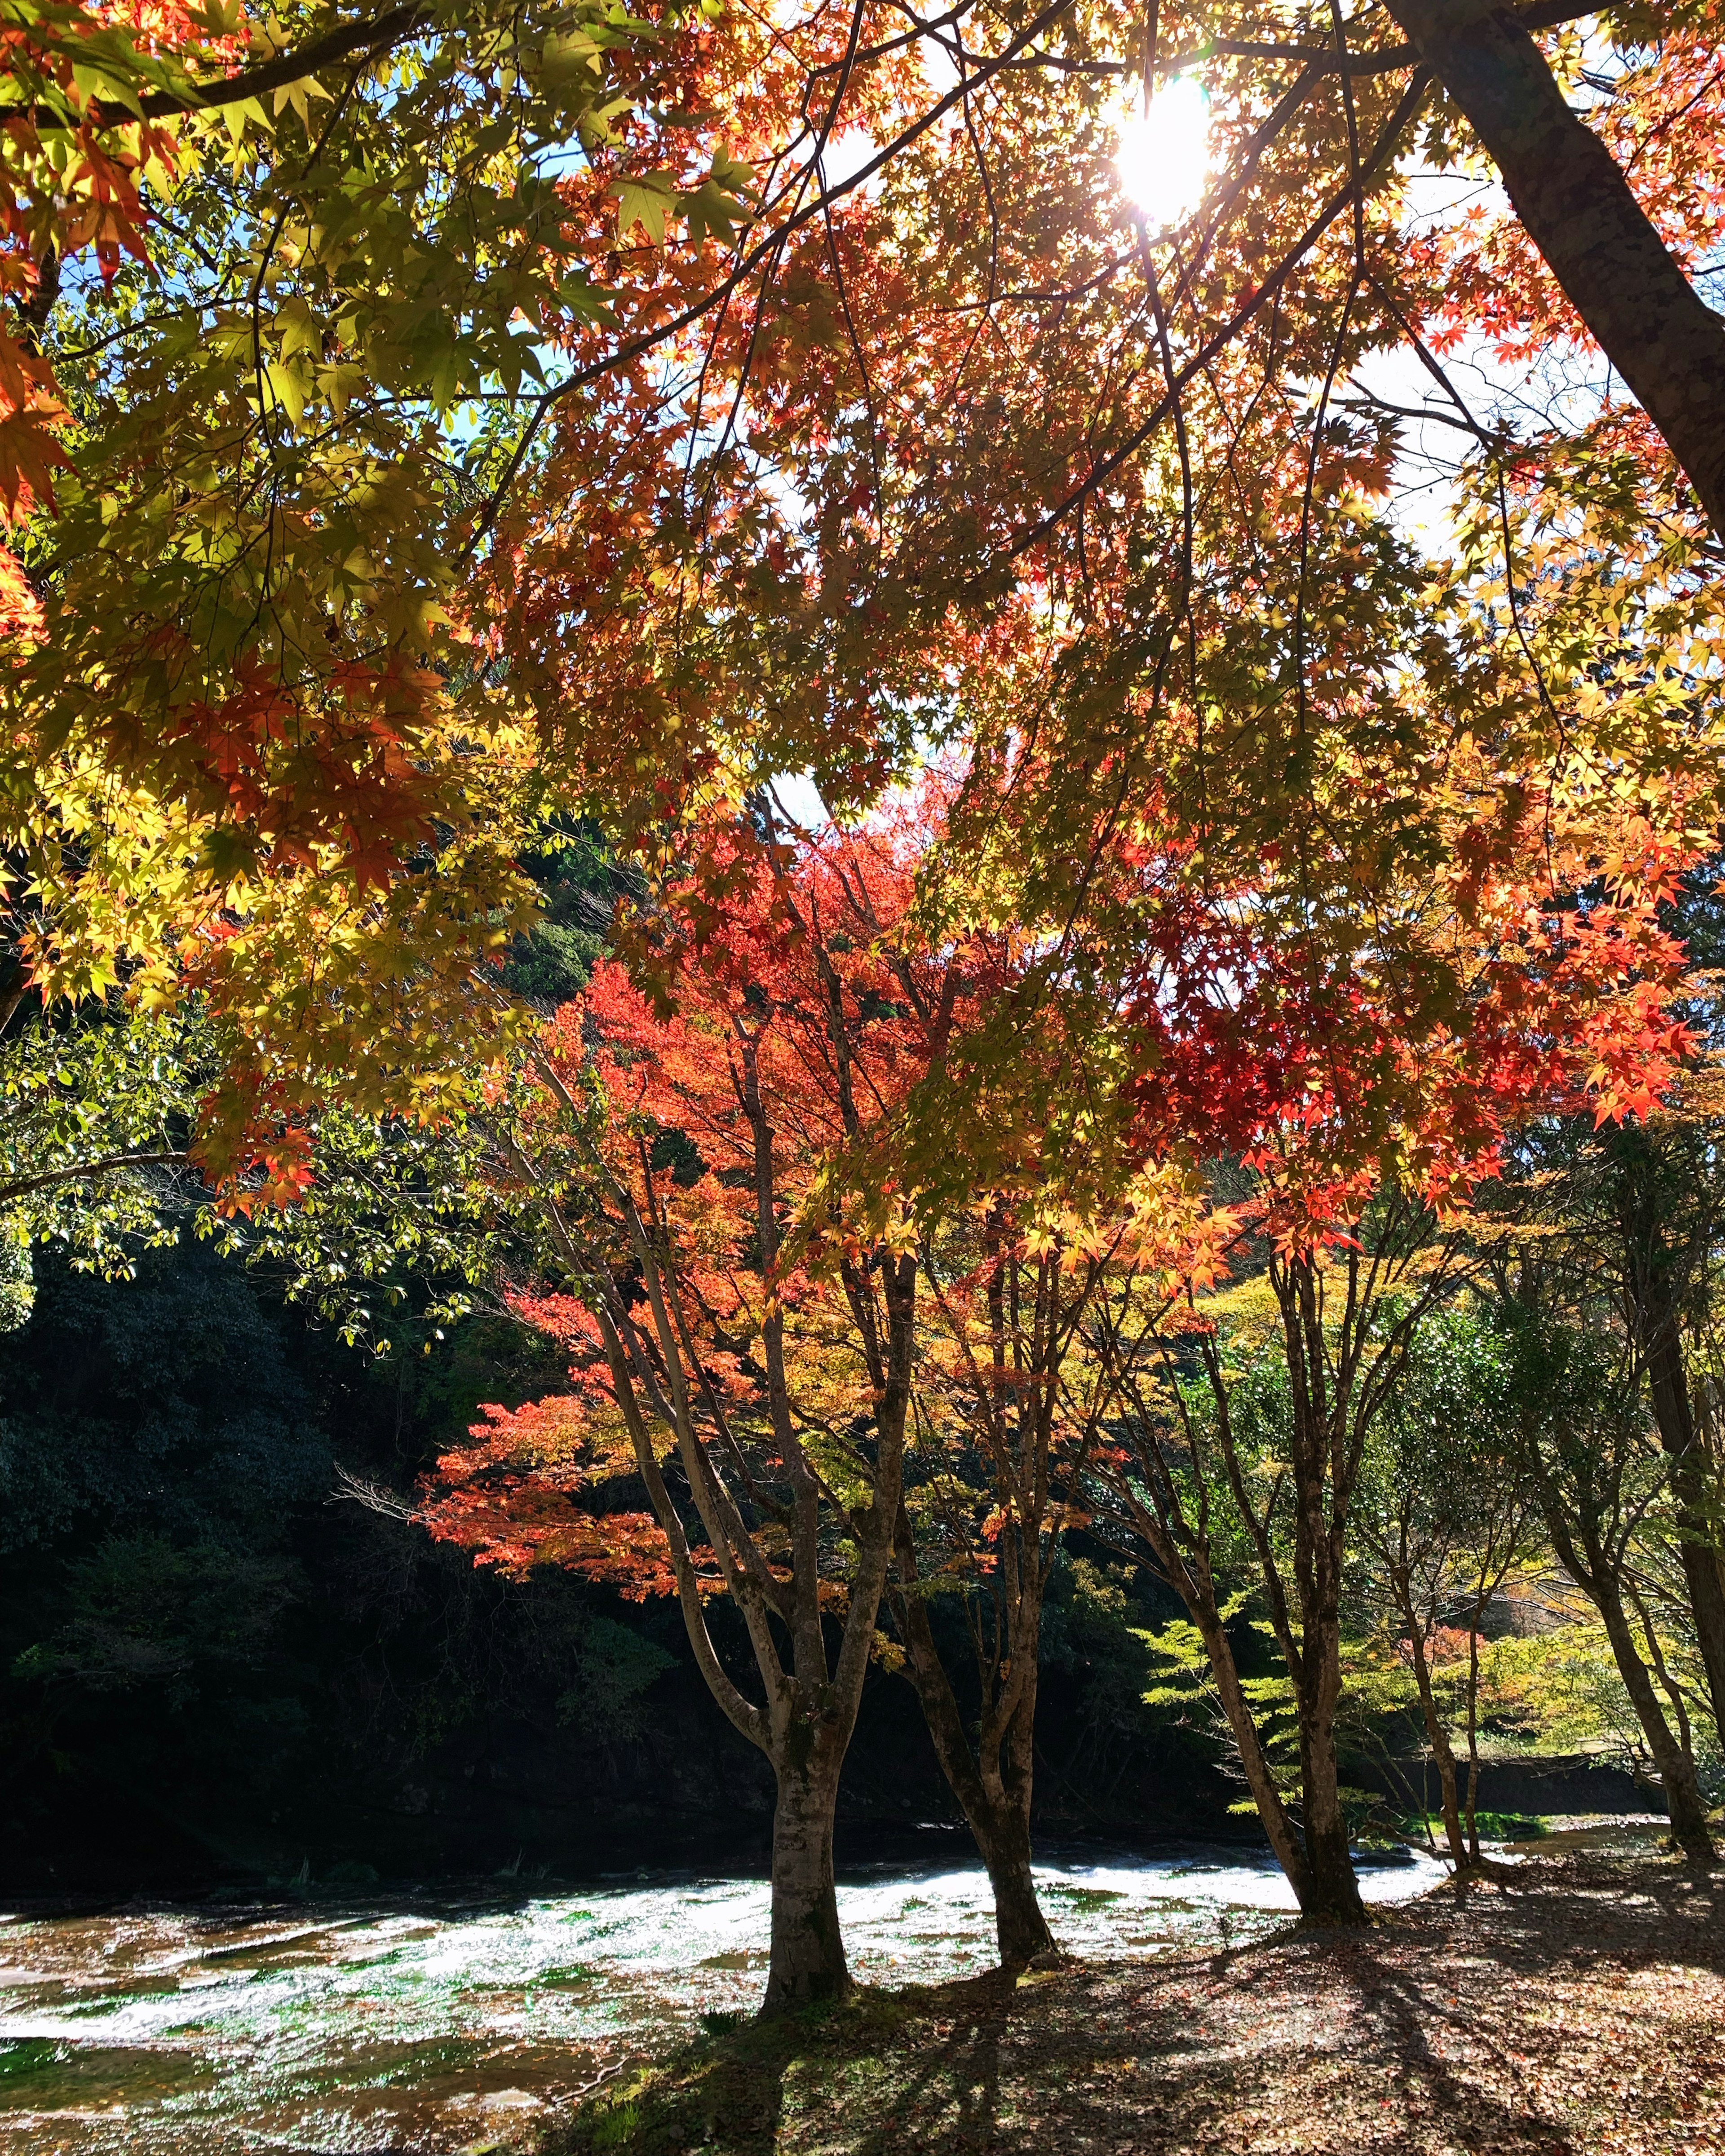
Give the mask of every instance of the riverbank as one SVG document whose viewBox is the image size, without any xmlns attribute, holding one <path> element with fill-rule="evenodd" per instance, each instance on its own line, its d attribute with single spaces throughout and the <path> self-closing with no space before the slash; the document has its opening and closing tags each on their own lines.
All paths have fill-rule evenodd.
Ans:
<svg viewBox="0 0 1725 2156">
<path fill-rule="evenodd" d="M 1386 1912 L 1362 1935 L 1286 1928 L 1238 1948 L 1173 1950 L 1148 1959 L 861 1994 L 843 2010 L 773 2027 L 714 2024 L 708 2036 L 633 2076 L 619 2075 L 541 2140 L 542 2156 L 622 2149 L 635 2156 L 891 2156 L 1059 2150 L 1062 2156 L 1292 2156 L 1292 2152 L 1449 2156 L 1712 2156 L 1725 2150 L 1725 1873 L 1697 1879 L 1669 1858 L 1579 1851 L 1532 1857 L 1514 1887 L 1478 1888 L 1460 1905 L 1449 1888 Z"/>
</svg>

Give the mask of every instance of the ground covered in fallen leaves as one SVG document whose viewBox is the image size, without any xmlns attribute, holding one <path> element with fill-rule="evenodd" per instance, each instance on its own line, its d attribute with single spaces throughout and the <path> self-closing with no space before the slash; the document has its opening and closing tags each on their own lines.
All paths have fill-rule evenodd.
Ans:
<svg viewBox="0 0 1725 2156">
<path fill-rule="evenodd" d="M 1284 2156 L 1284 2152 L 1465 2156 L 1725 2156 L 1725 1873 L 1697 1876 L 1671 1858 L 1570 1855 L 1528 1861 L 1514 1887 L 1476 1888 L 1459 1905 L 1450 1888 L 1384 1915 L 1363 1934 L 1289 1928 L 1247 1946 L 887 1993 L 866 1991 L 841 2009 L 787 2022 L 721 2030 L 602 2094 L 546 2136 L 545 2156 L 616 2149 L 655 2156 L 703 2149 L 723 2156 L 945 2156 L 973 2150 L 1106 2156 Z"/>
</svg>

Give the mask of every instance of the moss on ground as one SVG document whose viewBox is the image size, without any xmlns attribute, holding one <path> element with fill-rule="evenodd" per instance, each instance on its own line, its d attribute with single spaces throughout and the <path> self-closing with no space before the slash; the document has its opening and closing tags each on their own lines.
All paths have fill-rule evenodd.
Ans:
<svg viewBox="0 0 1725 2156">
<path fill-rule="evenodd" d="M 1698 1878 L 1666 1860 L 1563 1857 L 1526 1866 L 1524 1886 L 1435 1895 L 1355 1934 L 1289 1928 L 1245 1947 L 1168 1953 L 1142 1963 L 1079 1966 L 889 1992 L 862 1990 L 844 2005 L 767 2024 L 714 2023 L 695 2041 L 597 2095 L 544 2137 L 542 2156 L 967 2156 L 974 2150 L 1055 2156 L 1282 2156 L 1295 2150 L 1359 2156 L 1725 2156 L 1725 1877 Z"/>
</svg>

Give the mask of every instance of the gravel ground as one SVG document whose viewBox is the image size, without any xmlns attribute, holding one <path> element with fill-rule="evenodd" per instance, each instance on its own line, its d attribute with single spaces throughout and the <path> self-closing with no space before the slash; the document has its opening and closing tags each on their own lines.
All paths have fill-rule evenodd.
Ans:
<svg viewBox="0 0 1725 2156">
<path fill-rule="evenodd" d="M 1529 1861 L 1512 1887 L 1476 1888 L 1460 1906 L 1449 1887 L 1384 1915 L 1363 1934 L 1290 1928 L 1250 1945 L 904 1991 L 865 1993 L 842 2010 L 788 2024 L 725 2030 L 604 2093 L 545 2138 L 545 2156 L 614 2148 L 655 2156 L 705 2148 L 717 2156 L 934 2156 L 981 2150 L 1097 2156 L 1291 2156 L 1291 2151 L 1418 2156 L 1725 2156 L 1725 1872 L 1697 1877 L 1669 1858 L 1570 1854 Z"/>
</svg>

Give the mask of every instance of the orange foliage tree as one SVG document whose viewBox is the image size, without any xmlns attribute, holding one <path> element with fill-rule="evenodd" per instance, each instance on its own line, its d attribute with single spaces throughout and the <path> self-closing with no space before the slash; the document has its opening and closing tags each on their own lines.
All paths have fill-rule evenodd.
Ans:
<svg viewBox="0 0 1725 2156">
<path fill-rule="evenodd" d="M 1259 1095 L 1239 1144 L 1233 1220 L 1261 1303 L 1189 1293 L 1178 1309 L 1138 1315 L 1125 1297 L 1105 1317 L 1106 1351 L 1118 1377 L 1127 1445 L 1102 1472 L 1111 1514 L 1149 1549 L 1200 1634 L 1261 1821 L 1307 1913 L 1332 1922 L 1361 1919 L 1334 1739 L 1342 1692 L 1341 1620 L 1359 1481 L 1375 1425 L 1404 1378 L 1422 1322 L 1466 1271 L 1469 1197 L 1497 1174 L 1517 1131 L 1535 1119 L 1589 1107 L 1600 1122 L 1645 1108 L 1670 1084 L 1688 1039 L 1672 1009 L 1684 983 L 1684 953 L 1660 919 L 1683 860 L 1653 852 L 1640 875 L 1572 911 L 1541 916 L 1527 896 L 1538 876 L 1527 860 L 1501 862 L 1485 889 L 1465 963 L 1469 992 L 1444 1035 L 1397 1073 L 1409 1049 L 1398 1016 L 1358 980 L 1339 1006 L 1304 1004 L 1302 953 L 1263 947 L 1256 973 L 1285 980 L 1266 1049 L 1298 1045 L 1278 1097 Z M 1222 1553 L 1241 1536 L 1292 1693 L 1299 1754 L 1296 1820 L 1284 1800 L 1229 1640 Z M 1235 959 L 1233 990 L 1248 1027 L 1261 1021 L 1260 983 Z M 1705 1824 L 1684 1816 L 1685 1848 L 1707 1853 Z M 1515 917 L 1484 935 L 1495 895 Z"/>
<path fill-rule="evenodd" d="M 572 1392 L 511 1413 L 490 1409 L 471 1447 L 444 1459 L 423 1515 L 434 1532 L 510 1568 L 555 1562 L 637 1594 L 677 1593 L 701 1669 L 733 1723 L 768 1755 L 778 1779 L 770 2010 L 846 1980 L 832 1896 L 831 1806 L 869 1654 L 905 1666 L 992 1878 L 1003 1961 L 1019 1966 L 1052 1945 L 1031 1877 L 1029 1824 L 1043 1597 L 1078 1482 L 1101 1438 L 1106 1371 L 1086 1349 L 1085 1317 L 1107 1270 L 1167 1276 L 1209 1229 L 1189 1176 L 1157 1167 L 1112 1188 L 1106 1220 L 1089 1215 L 1061 1134 L 1025 1116 L 1015 1088 L 963 1200 L 927 1204 L 901 1167 L 906 1132 L 933 1101 L 955 1097 L 991 1006 L 1014 994 L 1026 957 L 1012 925 L 930 941 L 919 923 L 912 880 L 938 832 L 944 788 L 932 782 L 891 816 L 769 856 L 732 852 L 726 903 L 696 890 L 655 921 L 656 959 L 676 1000 L 667 1018 L 610 962 L 546 1033 L 533 1106 L 505 1147 L 518 1188 L 542 1208 L 564 1293 L 520 1295 L 522 1312 L 572 1350 Z M 765 1700 L 757 1704 L 728 1672 L 706 1623 L 705 1599 L 722 1592 L 742 1614 Z M 972 1672 L 948 1666 L 930 1619 L 933 1600 L 956 1595 L 970 1635 L 980 1711 L 973 1726 L 959 1702 Z M 1059 1012 L 1043 1008 L 1044 1063 L 1057 1098 Z M 621 1487 L 639 1476 L 651 1512 L 616 1509 Z"/>
<path fill-rule="evenodd" d="M 812 848 L 792 866 L 781 847 L 733 849 L 722 911 L 693 891 L 660 925 L 675 939 L 677 1004 L 666 1016 L 612 963 L 548 1026 L 536 1060 L 536 1091 L 506 1152 L 542 1209 L 562 1290 L 521 1294 L 523 1312 L 570 1347 L 572 1391 L 513 1415 L 494 1410 L 472 1449 L 441 1462 L 444 1491 L 424 1512 L 433 1531 L 505 1566 L 555 1560 L 634 1594 L 675 1591 L 703 1676 L 735 1727 L 768 1756 L 776 1776 L 769 2011 L 843 1990 L 849 1983 L 832 1876 L 833 1805 L 871 1652 L 901 1507 L 911 1407 L 918 1277 L 916 1239 L 901 1190 L 885 1183 L 854 1204 L 825 1194 L 822 1170 L 833 1149 L 864 1141 L 897 1111 L 965 1014 L 1000 980 L 1002 953 L 984 937 L 940 951 L 918 942 L 906 917 L 906 850 L 886 834 Z M 706 1614 L 718 1593 L 741 1614 L 757 1684 L 733 1676 Z M 608 1510 L 606 1486 L 634 1476 L 646 1487 L 650 1513 Z"/>
<path fill-rule="evenodd" d="M 807 763 L 847 809 L 943 731 L 988 738 L 1034 719 L 1050 774 L 1045 855 L 1072 860 L 1091 772 L 1130 803 L 1159 788 L 1220 864 L 1327 814 L 1307 708 L 1384 627 L 1383 598 L 1435 618 L 1419 670 L 1451 675 L 1446 719 L 1482 751 L 1471 787 L 1506 805 L 1537 763 L 1599 732 L 1566 685 L 1611 665 L 1609 629 L 1554 670 L 1525 621 L 1558 549 L 1576 609 L 1681 647 L 1710 616 L 1702 522 L 1630 413 L 1519 441 L 1458 404 L 1449 414 L 1477 449 L 1461 542 L 1447 562 L 1413 562 L 1377 504 L 1398 482 L 1397 414 L 1350 382 L 1376 352 L 1436 352 L 1461 321 L 1495 326 L 1476 225 L 1422 226 L 1406 178 L 1415 155 L 1471 156 L 1457 106 L 1504 165 L 1524 221 L 1494 238 L 1524 338 L 1562 313 L 1528 234 L 1593 321 L 1469 69 L 1482 54 L 1552 137 L 1551 171 L 1585 163 L 1617 213 L 1641 188 L 1653 253 L 1624 284 L 1630 334 L 1677 314 L 1714 187 L 1707 8 L 1601 18 L 1625 65 L 1593 131 L 1551 105 L 1584 89 L 1581 49 L 1541 11 L 1458 24 L 1409 5 L 1348 23 L 1209 6 L 1054 5 L 1006 18 L 978 3 L 929 24 L 825 1 L 801 10 L 386 8 L 377 15 L 50 6 L 9 33 L 4 83 L 13 501 L 59 499 L 19 531 L 38 648 L 11 686 L 15 797 L 34 815 L 44 752 L 134 780 L 183 819 L 173 860 L 196 870 L 198 950 L 233 1009 L 237 1073 L 228 1152 L 290 1111 L 306 1043 L 341 1086 L 366 1065 L 424 1095 L 461 1028 L 459 988 L 511 888 L 511 834 L 475 768 L 497 739 L 531 745 L 536 795 L 595 808 L 649 854 L 680 814 Z M 1431 774 L 1368 675 L 1354 691 L 1350 904 L 1384 933 L 1381 869 L 1448 839 L 1409 808 Z M 1134 214 L 1113 171 L 1124 107 L 1190 74 L 1210 97 L 1209 185 L 1189 215 Z M 373 897 L 401 881 L 374 963 L 282 1011 L 240 990 L 336 918 L 357 955 Z M 1611 717 L 1608 761 L 1661 784 L 1697 757 L 1665 680 Z M 161 954 L 162 936 L 103 891 L 102 926 Z M 1703 411 L 1660 417 L 1705 497 L 1706 457 L 1686 446 Z M 292 925 L 264 950 L 237 934 L 257 902 Z M 1506 698 L 1500 646 L 1525 632 L 1533 660 Z M 445 1014 L 421 1040 L 397 1019 L 414 992 Z M 315 886 L 306 900 L 256 895 L 283 875 Z"/>
</svg>

